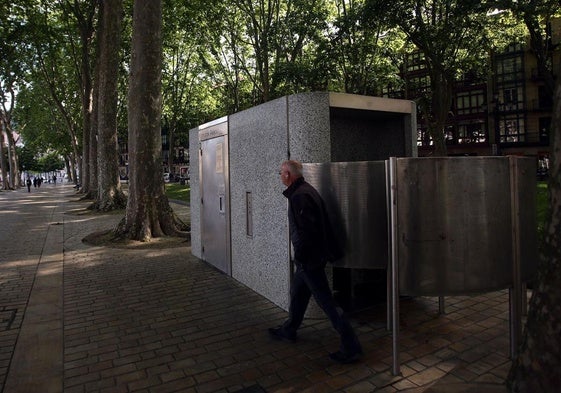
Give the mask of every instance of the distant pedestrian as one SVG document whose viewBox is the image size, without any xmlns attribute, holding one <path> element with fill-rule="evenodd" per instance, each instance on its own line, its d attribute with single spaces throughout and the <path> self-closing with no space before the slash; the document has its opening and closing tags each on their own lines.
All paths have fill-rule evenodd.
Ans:
<svg viewBox="0 0 561 393">
<path fill-rule="evenodd" d="M 351 363 L 359 360 L 363 352 L 360 344 L 350 323 L 346 318 L 337 308 L 325 272 L 326 263 L 342 257 L 342 252 L 336 245 L 335 236 L 327 215 L 323 200 L 315 188 L 305 181 L 302 175 L 302 165 L 299 161 L 290 160 L 282 163 L 280 174 L 282 182 L 287 187 L 283 194 L 288 200 L 289 233 L 294 250 L 294 262 L 296 269 L 291 282 L 289 311 L 288 319 L 279 327 L 269 329 L 269 334 L 274 339 L 294 342 L 297 338 L 297 331 L 303 321 L 308 304 L 312 295 L 329 319 L 334 329 L 340 334 L 341 344 L 339 351 L 330 354 L 330 359 L 340 363 Z"/>
<path fill-rule="evenodd" d="M 56 175 L 53 175 L 52 180 L 53 178 L 53 182 L 56 186 L 56 182 L 57 178 Z"/>
<path fill-rule="evenodd" d="M 32 182 L 30 178 L 31 177 L 27 177 L 26 183 L 28 191 L 29 193 L 30 191 Z"/>
<path fill-rule="evenodd" d="M 37 177 L 34 177 L 33 180 L 33 185 L 36 189 L 38 181 Z"/>
</svg>

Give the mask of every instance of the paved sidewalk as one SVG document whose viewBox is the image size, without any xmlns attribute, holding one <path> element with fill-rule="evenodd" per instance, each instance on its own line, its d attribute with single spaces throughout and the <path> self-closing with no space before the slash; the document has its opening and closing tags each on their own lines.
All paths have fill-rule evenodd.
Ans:
<svg viewBox="0 0 561 393">
<path fill-rule="evenodd" d="M 189 245 L 166 249 L 92 247 L 81 242 L 85 235 L 115 226 L 123 215 L 83 213 L 88 202 L 80 201 L 71 186 L 45 184 L 39 189 L 0 192 L 0 389 L 1 393 L 68 392 L 197 392 L 317 392 L 506 393 L 503 383 L 509 369 L 508 293 L 503 291 L 472 297 L 446 297 L 446 315 L 438 315 L 438 300 L 434 298 L 404 299 L 401 303 L 401 376 L 391 375 L 392 349 L 391 335 L 385 328 L 385 305 L 352 314 L 351 319 L 363 344 L 365 356 L 359 363 L 342 366 L 329 361 L 327 354 L 338 347 L 337 337 L 327 320 L 306 320 L 295 345 L 271 341 L 266 334 L 267 328 L 282 323 L 287 314 L 270 302 L 191 255 Z M 189 207 L 173 203 L 173 208 L 186 220 L 189 216 Z"/>
</svg>

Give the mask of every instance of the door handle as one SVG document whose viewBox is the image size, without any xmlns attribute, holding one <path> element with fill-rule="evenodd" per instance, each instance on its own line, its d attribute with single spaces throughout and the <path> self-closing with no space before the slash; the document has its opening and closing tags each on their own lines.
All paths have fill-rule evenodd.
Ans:
<svg viewBox="0 0 561 393">
<path fill-rule="evenodd" d="M 219 212 L 221 213 L 225 213 L 224 199 L 224 195 L 219 195 Z"/>
</svg>

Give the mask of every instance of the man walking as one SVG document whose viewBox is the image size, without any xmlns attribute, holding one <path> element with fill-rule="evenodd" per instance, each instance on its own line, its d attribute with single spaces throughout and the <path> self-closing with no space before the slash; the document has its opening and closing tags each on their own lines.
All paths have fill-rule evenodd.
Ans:
<svg viewBox="0 0 561 393">
<path fill-rule="evenodd" d="M 289 160 L 282 163 L 280 173 L 282 182 L 287 187 L 283 194 L 289 201 L 288 215 L 290 235 L 294 250 L 294 262 L 296 269 L 291 282 L 289 313 L 288 320 L 281 326 L 269 329 L 270 336 L 275 339 L 293 342 L 298 338 L 296 333 L 302 322 L 311 296 L 313 295 L 317 303 L 327 316 L 335 330 L 340 334 L 341 344 L 339 351 L 329 354 L 330 358 L 340 363 L 351 363 L 356 361 L 362 356 L 362 348 L 349 321 L 338 312 L 325 272 L 326 262 L 335 260 L 339 251 L 334 247 L 335 243 L 332 228 L 327 215 L 323 200 L 316 190 L 304 180 L 301 163 L 294 160 Z"/>
</svg>

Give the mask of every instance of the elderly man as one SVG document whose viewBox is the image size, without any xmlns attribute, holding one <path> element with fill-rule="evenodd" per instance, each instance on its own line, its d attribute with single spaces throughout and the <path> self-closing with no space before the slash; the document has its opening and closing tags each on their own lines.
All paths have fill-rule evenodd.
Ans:
<svg viewBox="0 0 561 393">
<path fill-rule="evenodd" d="M 328 218 L 322 198 L 314 188 L 304 180 L 301 163 L 294 160 L 289 160 L 282 163 L 280 174 L 282 182 L 287 187 L 283 194 L 289 200 L 289 207 L 288 212 L 290 235 L 294 250 L 294 262 L 296 269 L 292 279 L 290 295 L 289 316 L 287 321 L 279 327 L 269 329 L 270 336 L 275 339 L 293 342 L 297 339 L 297 331 L 303 320 L 311 295 L 313 295 L 317 303 L 326 314 L 335 330 L 340 334 L 341 344 L 339 351 L 329 354 L 330 358 L 340 363 L 351 363 L 356 361 L 362 356 L 362 349 L 350 323 L 337 309 L 325 272 L 326 263 L 337 258 L 339 251 L 334 247 L 336 243 L 331 225 Z"/>
</svg>

